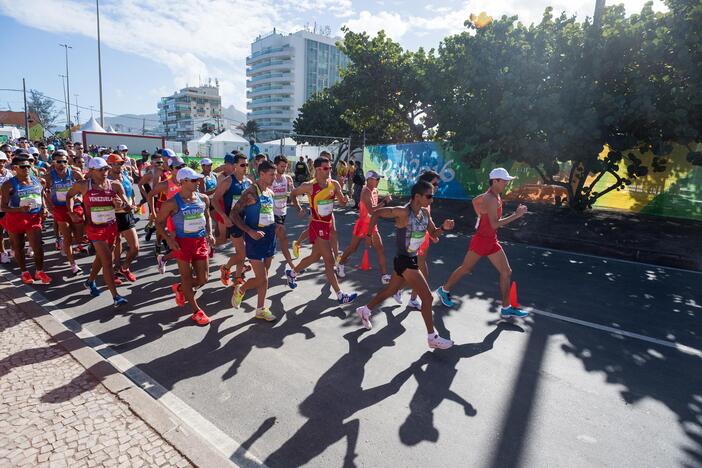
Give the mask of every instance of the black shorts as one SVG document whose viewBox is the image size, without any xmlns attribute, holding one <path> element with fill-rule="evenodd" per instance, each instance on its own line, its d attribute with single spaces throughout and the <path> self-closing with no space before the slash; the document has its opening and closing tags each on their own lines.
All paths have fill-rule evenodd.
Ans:
<svg viewBox="0 0 702 468">
<path fill-rule="evenodd" d="M 242 238 L 244 234 L 239 227 L 233 226 L 227 229 L 228 233 L 228 236 L 234 238 Z"/>
<path fill-rule="evenodd" d="M 1 219 L 5 216 L 5 212 L 0 212 L 0 219 Z M 1 225 L 0 227 L 2 227 Z"/>
<path fill-rule="evenodd" d="M 393 260 L 394 270 L 401 277 L 405 270 L 410 269 L 414 270 L 418 270 L 418 257 L 416 256 L 397 255 Z"/>
<path fill-rule="evenodd" d="M 117 228 L 118 232 L 122 232 L 131 229 L 135 227 L 135 219 L 133 213 L 116 213 Z"/>
<path fill-rule="evenodd" d="M 285 224 L 286 216 L 287 215 L 274 215 L 274 218 L 275 224 L 283 225 Z"/>
</svg>

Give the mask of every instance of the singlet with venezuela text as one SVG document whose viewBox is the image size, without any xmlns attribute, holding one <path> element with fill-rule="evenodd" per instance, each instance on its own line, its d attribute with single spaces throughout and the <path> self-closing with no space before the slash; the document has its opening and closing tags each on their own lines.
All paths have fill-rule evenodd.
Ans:
<svg viewBox="0 0 702 468">
<path fill-rule="evenodd" d="M 86 222 L 89 226 L 98 227 L 106 227 L 116 222 L 116 210 L 113 201 L 117 194 L 112 190 L 112 182 L 106 179 L 106 183 L 110 188 L 96 187 L 93 186 L 93 181 L 90 177 L 88 180 L 88 189 L 85 195 L 83 203 L 85 207 Z"/>
<path fill-rule="evenodd" d="M 408 211 L 408 224 L 402 228 L 397 228 L 396 232 L 397 246 L 397 254 L 411 257 L 416 256 L 420 246 L 424 243 L 429 220 L 429 215 L 426 209 L 420 208 L 418 216 L 412 211 L 410 204 L 406 204 L 406 208 Z"/>
<path fill-rule="evenodd" d="M 177 202 L 178 210 L 170 216 L 175 227 L 176 238 L 202 238 L 206 236 L 206 228 L 205 209 L 206 205 L 198 193 L 194 193 L 194 200 L 184 201 L 180 193 L 173 196 L 173 199 Z"/>
<path fill-rule="evenodd" d="M 335 194 L 334 185 L 330 182 L 323 188 L 316 182 L 314 182 L 312 190 L 312 201 L 311 206 L 312 220 L 326 222 L 331 222 L 332 218 Z"/>
</svg>

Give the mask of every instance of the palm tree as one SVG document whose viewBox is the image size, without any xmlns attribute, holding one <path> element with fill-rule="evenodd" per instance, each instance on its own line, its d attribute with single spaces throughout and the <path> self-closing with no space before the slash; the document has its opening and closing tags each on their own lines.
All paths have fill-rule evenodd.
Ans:
<svg viewBox="0 0 702 468">
<path fill-rule="evenodd" d="M 241 123 L 236 127 L 242 132 L 244 137 L 247 138 L 255 137 L 260 130 L 258 125 L 255 120 L 250 120 L 245 123 Z"/>
</svg>

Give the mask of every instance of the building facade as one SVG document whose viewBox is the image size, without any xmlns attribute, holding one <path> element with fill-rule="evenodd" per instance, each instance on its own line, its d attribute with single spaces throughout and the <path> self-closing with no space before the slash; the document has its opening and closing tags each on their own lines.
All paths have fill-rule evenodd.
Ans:
<svg viewBox="0 0 702 468">
<path fill-rule="evenodd" d="M 342 38 L 334 38 L 306 31 L 299 31 L 293 34 L 274 32 L 258 37 L 251 45 L 251 54 L 247 59 L 247 120 L 255 120 L 261 130 L 257 136 L 259 141 L 274 139 L 292 131 L 292 125 L 306 99 L 315 93 L 328 87 L 340 80 L 340 68 L 346 68 L 349 59 L 334 45 Z"/>
<path fill-rule="evenodd" d="M 162 135 L 168 139 L 186 142 L 202 135 L 199 130 L 203 124 L 212 124 L 216 128 L 224 128 L 221 99 L 218 86 L 205 85 L 196 87 L 186 87 L 170 96 L 163 97 L 158 104 L 160 125 L 158 131 Z"/>
</svg>

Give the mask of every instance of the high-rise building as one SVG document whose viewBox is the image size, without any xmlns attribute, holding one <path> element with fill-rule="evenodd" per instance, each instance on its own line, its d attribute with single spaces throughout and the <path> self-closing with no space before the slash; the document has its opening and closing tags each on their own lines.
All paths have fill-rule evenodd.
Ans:
<svg viewBox="0 0 702 468">
<path fill-rule="evenodd" d="M 215 129 L 223 128 L 221 99 L 218 86 L 205 85 L 194 87 L 186 87 L 170 96 L 163 97 L 158 104 L 160 125 L 159 132 L 168 139 L 181 141 L 185 142 L 201 135 L 199 131 L 203 124 L 213 125 Z"/>
<path fill-rule="evenodd" d="M 292 131 L 292 124 L 305 100 L 315 93 L 328 87 L 340 80 L 339 70 L 346 67 L 349 59 L 334 45 L 342 38 L 334 38 L 303 30 L 292 34 L 286 34 L 274 31 L 258 37 L 251 45 L 251 54 L 247 59 L 247 120 L 255 120 L 261 130 L 257 136 L 260 141 L 276 138 Z"/>
</svg>

